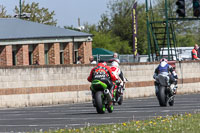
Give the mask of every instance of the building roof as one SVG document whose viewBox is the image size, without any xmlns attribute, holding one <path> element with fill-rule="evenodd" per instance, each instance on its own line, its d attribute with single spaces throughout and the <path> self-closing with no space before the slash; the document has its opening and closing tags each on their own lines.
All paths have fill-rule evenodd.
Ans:
<svg viewBox="0 0 200 133">
<path fill-rule="evenodd" d="M 0 40 L 4 40 L 19 39 L 25 39 L 44 38 L 53 38 L 76 37 L 88 37 L 93 35 L 87 33 L 61 28 L 53 26 L 42 24 L 34 22 L 23 20 L 15 18 L 0 18 Z"/>
</svg>

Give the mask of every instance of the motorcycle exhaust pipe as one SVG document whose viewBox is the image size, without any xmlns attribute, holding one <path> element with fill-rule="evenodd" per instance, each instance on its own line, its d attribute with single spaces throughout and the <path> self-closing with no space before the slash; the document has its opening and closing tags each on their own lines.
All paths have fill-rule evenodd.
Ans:
<svg viewBox="0 0 200 133">
<path fill-rule="evenodd" d="M 106 90 L 105 88 L 104 93 L 108 100 L 108 102 L 112 102 L 112 96 L 109 90 L 107 88 Z"/>
</svg>

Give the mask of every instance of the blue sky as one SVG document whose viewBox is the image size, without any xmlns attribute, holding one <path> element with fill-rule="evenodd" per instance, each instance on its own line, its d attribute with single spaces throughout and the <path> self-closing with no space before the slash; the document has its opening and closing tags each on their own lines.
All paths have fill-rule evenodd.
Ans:
<svg viewBox="0 0 200 133">
<path fill-rule="evenodd" d="M 108 4 L 109 0 L 25 0 L 26 3 L 30 3 L 35 2 L 39 3 L 39 4 L 40 7 L 44 7 L 49 9 L 49 11 L 55 11 L 55 19 L 57 19 L 57 25 L 61 27 L 66 26 L 70 26 L 77 27 L 78 25 L 78 18 L 80 18 L 81 25 L 87 22 L 90 24 L 97 24 L 97 23 L 100 19 L 101 14 L 105 13 L 107 10 L 107 2 Z M 19 0 L 0 0 L 0 4 L 5 6 L 8 14 L 14 15 L 13 12 L 14 8 L 16 5 L 19 6 Z M 146 1 L 144 0 L 137 0 L 140 2 Z"/>
</svg>

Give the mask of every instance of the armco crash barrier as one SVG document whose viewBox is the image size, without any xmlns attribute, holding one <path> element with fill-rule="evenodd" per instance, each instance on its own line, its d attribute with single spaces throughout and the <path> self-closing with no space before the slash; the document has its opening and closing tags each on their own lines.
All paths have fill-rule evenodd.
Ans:
<svg viewBox="0 0 200 133">
<path fill-rule="evenodd" d="M 14 67 L 4 67 L 0 68 L 0 107 L 22 107 L 31 106 L 50 105 L 55 104 L 70 103 L 87 102 L 91 100 L 91 93 L 89 89 L 90 84 L 87 80 L 90 71 L 94 65 L 57 65 L 55 66 L 36 66 Z M 159 62 L 152 63 L 138 63 L 122 64 L 120 65 L 123 72 L 128 81 L 126 84 L 126 89 L 124 94 L 124 98 L 144 97 L 149 96 L 154 96 L 154 82 L 153 77 L 154 70 L 157 66 Z M 176 70 L 179 77 L 178 86 L 178 94 L 187 93 L 195 93 L 200 92 L 200 61 L 186 61 L 184 62 L 176 62 Z"/>
</svg>

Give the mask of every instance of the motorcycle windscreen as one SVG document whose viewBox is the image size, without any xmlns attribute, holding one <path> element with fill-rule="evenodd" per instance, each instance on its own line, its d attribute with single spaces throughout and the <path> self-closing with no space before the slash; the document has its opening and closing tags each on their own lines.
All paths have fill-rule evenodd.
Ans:
<svg viewBox="0 0 200 133">
<path fill-rule="evenodd" d="M 92 83 L 91 87 L 93 91 L 94 90 L 95 91 L 107 89 L 107 85 L 101 81 L 99 80 L 93 80 Z"/>
</svg>

